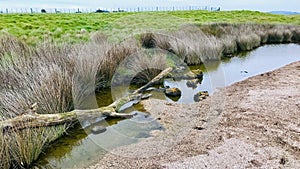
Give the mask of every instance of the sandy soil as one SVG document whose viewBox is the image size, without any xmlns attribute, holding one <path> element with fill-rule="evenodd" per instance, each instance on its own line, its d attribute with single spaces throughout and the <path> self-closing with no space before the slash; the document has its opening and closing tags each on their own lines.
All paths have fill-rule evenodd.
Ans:
<svg viewBox="0 0 300 169">
<path fill-rule="evenodd" d="M 89 168 L 208 168 L 300 168 L 300 62 L 296 62 L 274 71 L 256 76 L 234 84 L 218 91 L 213 95 L 204 101 L 188 105 L 178 104 L 171 104 L 164 101 L 152 99 L 143 102 L 146 109 L 165 126 L 165 131 L 152 131 L 153 137 L 144 139 L 137 143 L 115 149 L 108 154 L 95 165 Z"/>
</svg>

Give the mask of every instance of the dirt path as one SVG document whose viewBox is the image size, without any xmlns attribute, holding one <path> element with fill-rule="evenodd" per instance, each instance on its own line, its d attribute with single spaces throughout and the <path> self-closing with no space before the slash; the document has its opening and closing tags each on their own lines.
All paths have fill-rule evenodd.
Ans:
<svg viewBox="0 0 300 169">
<path fill-rule="evenodd" d="M 153 131 L 153 137 L 148 138 L 134 144 L 116 149 L 108 154 L 95 165 L 89 168 L 300 168 L 300 62 L 296 62 L 277 70 L 247 79 L 220 90 L 203 102 L 188 105 L 176 104 L 171 104 L 164 101 L 151 99 L 143 102 L 147 110 L 164 125 L 166 131 Z"/>
</svg>

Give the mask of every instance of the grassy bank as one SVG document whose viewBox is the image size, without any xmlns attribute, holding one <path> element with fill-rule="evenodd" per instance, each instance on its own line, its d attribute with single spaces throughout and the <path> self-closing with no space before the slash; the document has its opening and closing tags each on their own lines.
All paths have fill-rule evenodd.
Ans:
<svg viewBox="0 0 300 169">
<path fill-rule="evenodd" d="M 108 13 L 100 14 L 96 13 L 86 14 L 0 14 L 0 32 L 6 32 L 15 36 L 29 43 L 35 44 L 43 40 L 53 39 L 59 42 L 67 42 L 72 43 L 82 41 L 87 41 L 93 32 L 100 30 L 114 39 L 119 38 L 123 38 L 146 30 L 159 31 L 174 29 L 178 28 L 183 23 L 200 24 L 216 22 L 229 23 L 276 23 L 300 25 L 300 15 L 294 15 L 288 16 L 249 11 L 223 11 L 219 12 L 197 11 L 175 11 L 171 12 L 159 12 L 125 13 Z"/>
<path fill-rule="evenodd" d="M 72 110 L 76 108 L 86 108 L 85 101 L 91 93 L 100 88 L 108 87 L 118 65 L 127 57 L 137 52 L 152 48 L 167 51 L 182 59 L 189 64 L 199 64 L 209 60 L 215 60 L 225 56 L 230 56 L 236 52 L 249 50 L 265 44 L 284 43 L 300 43 L 299 16 L 285 16 L 246 11 L 224 12 L 188 11 L 165 12 L 94 14 L 43 14 L 25 15 L 17 14 L 1 15 L 0 26 L 1 32 L 5 32 L 0 38 L 0 94 L 0 122 L 20 115 L 34 103 L 38 103 L 37 113 L 59 113 Z M 65 125 L 51 128 L 28 130 L 6 134 L 0 133 L 0 168 L 28 167 L 39 155 L 50 142 L 60 137 L 69 126 Z M 156 65 L 155 61 L 159 61 L 162 66 L 166 63 L 156 58 L 143 58 L 137 57 L 137 61 L 133 61 L 133 68 L 143 65 L 143 69 L 149 70 Z M 281 24 L 260 24 L 266 21 Z M 229 22 L 225 24 L 220 23 L 208 24 L 212 22 Z M 151 74 L 147 73 L 146 79 L 151 79 Z M 113 43 L 122 39 L 126 39 L 121 43 Z M 237 22 L 252 22 L 247 24 L 235 23 Z M 139 34 L 132 38 L 131 34 Z"/>
</svg>

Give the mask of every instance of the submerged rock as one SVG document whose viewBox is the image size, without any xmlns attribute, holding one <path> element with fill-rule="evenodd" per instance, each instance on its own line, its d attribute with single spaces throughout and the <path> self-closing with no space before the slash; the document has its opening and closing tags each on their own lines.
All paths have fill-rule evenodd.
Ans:
<svg viewBox="0 0 300 169">
<path fill-rule="evenodd" d="M 197 102 L 201 101 L 205 99 L 209 96 L 209 93 L 206 91 L 201 91 L 197 93 L 194 95 L 194 101 Z"/>
<path fill-rule="evenodd" d="M 144 94 L 143 96 L 142 94 L 141 100 L 144 100 L 149 98 L 153 95 L 151 94 Z"/>
<path fill-rule="evenodd" d="M 186 66 L 177 66 L 175 70 L 174 69 L 174 73 L 181 73 L 185 71 L 188 67 Z"/>
<path fill-rule="evenodd" d="M 164 92 L 166 89 L 167 88 L 161 87 L 158 88 L 152 87 L 149 88 L 144 91 L 149 92 Z"/>
<path fill-rule="evenodd" d="M 92 128 L 91 131 L 93 134 L 99 134 L 105 132 L 107 130 L 106 127 L 102 126 L 96 126 Z"/>
<path fill-rule="evenodd" d="M 196 89 L 200 81 L 198 80 L 200 79 L 194 79 L 192 80 L 188 80 L 186 83 L 187 87 L 195 89 L 195 87 Z"/>
<path fill-rule="evenodd" d="M 165 90 L 165 94 L 168 96 L 174 97 L 177 96 L 181 96 L 181 92 L 180 89 L 176 88 L 168 88 Z"/>
<path fill-rule="evenodd" d="M 154 87 L 150 87 L 145 90 L 146 92 L 150 92 L 155 90 L 158 89 Z"/>
</svg>

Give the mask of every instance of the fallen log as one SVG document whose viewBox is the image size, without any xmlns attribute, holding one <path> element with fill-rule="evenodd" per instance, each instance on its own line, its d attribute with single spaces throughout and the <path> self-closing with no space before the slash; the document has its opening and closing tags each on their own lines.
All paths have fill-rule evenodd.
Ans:
<svg viewBox="0 0 300 169">
<path fill-rule="evenodd" d="M 143 96 L 142 92 L 143 92 L 149 87 L 156 83 L 158 81 L 167 76 L 174 68 L 167 68 L 145 85 L 136 90 L 132 93 L 117 100 L 108 106 L 103 107 L 95 109 L 85 110 L 74 110 L 70 112 L 61 113 L 55 114 L 39 114 L 32 112 L 36 107 L 35 103 L 31 108 L 21 115 L 8 120 L 2 121 L 0 123 L 0 130 L 4 133 L 20 130 L 27 128 L 43 127 L 59 125 L 64 124 L 70 124 L 78 122 L 78 120 L 85 120 L 97 118 L 102 116 L 105 117 L 132 118 L 132 114 L 126 114 L 118 113 L 119 109 L 125 104 L 131 101 L 135 100 L 140 101 Z"/>
</svg>

